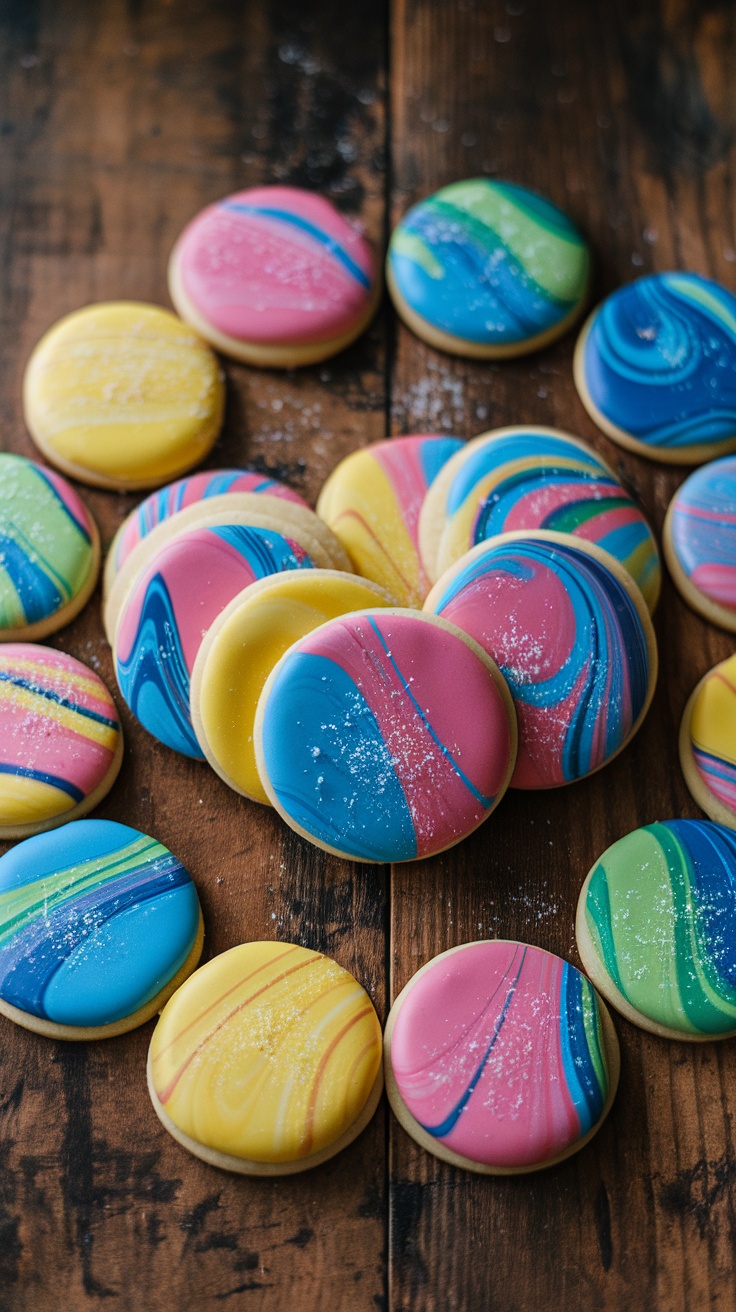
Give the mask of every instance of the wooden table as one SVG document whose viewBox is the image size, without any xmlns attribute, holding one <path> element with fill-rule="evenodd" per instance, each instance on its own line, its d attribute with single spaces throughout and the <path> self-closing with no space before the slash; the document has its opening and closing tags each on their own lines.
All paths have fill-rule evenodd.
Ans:
<svg viewBox="0 0 736 1312">
<path fill-rule="evenodd" d="M 443 183 L 481 173 L 531 184 L 566 209 L 589 235 L 597 255 L 596 296 L 650 269 L 691 268 L 734 286 L 736 8 L 726 2 L 619 0 L 394 0 L 389 13 L 381 0 L 148 0 L 144 3 L 11 0 L 2 10 L 0 103 L 1 270 L 0 444 L 33 456 L 21 415 L 21 377 L 31 347 L 56 317 L 94 300 L 132 298 L 167 304 L 165 264 L 176 234 L 201 205 L 242 186 L 281 181 L 325 191 L 380 244 L 408 205 Z M 503 1180 L 463 1174 L 424 1154 L 397 1126 L 384 1105 L 360 1140 L 326 1166 L 283 1182 L 230 1177 L 190 1157 L 163 1131 L 148 1102 L 143 1065 L 152 1026 L 101 1044 L 46 1042 L 5 1022 L 0 1026 L 0 1309 L 5 1312 L 108 1306 L 122 1312 L 239 1308 L 336 1312 L 547 1312 L 732 1309 L 734 1305 L 736 1043 L 679 1045 L 656 1040 L 617 1019 L 624 1060 L 619 1097 L 601 1133 L 583 1153 L 545 1174 Z M 696 813 L 680 774 L 675 743 L 682 707 L 697 679 L 734 644 L 686 608 L 667 579 L 656 619 L 663 668 L 653 708 L 635 743 L 605 771 L 573 787 L 539 795 L 511 793 L 491 821 L 455 850 L 430 861 L 388 869 L 337 861 L 292 835 L 273 812 L 237 798 L 209 769 L 160 747 L 124 713 L 127 751 L 121 778 L 98 814 L 138 826 L 170 846 L 195 875 L 206 916 L 208 955 L 251 937 L 288 939 L 332 954 L 368 987 L 380 1013 L 421 963 L 468 938 L 519 937 L 576 960 L 572 918 L 582 878 L 605 846 L 643 822 Z M 592 441 L 634 489 L 658 529 L 683 471 L 626 456 L 597 433 L 576 397 L 570 372 L 574 337 L 518 363 L 475 364 L 442 356 L 412 338 L 386 306 L 367 336 L 329 364 L 295 373 L 259 372 L 228 363 L 227 423 L 210 465 L 249 464 L 286 480 L 312 500 L 341 456 L 388 433 L 435 431 L 469 435 L 520 421 L 559 426 Z M 114 680 L 96 597 L 74 624 L 52 640 Z M 135 499 L 87 491 L 106 543 Z"/>
</svg>

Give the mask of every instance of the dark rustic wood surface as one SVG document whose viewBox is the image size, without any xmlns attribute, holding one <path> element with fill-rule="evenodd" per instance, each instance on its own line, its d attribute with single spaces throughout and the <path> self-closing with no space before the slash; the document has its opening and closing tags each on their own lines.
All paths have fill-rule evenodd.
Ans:
<svg viewBox="0 0 736 1312">
<path fill-rule="evenodd" d="M 380 243 L 407 205 L 443 183 L 482 173 L 533 185 L 567 209 L 589 235 L 597 256 L 596 297 L 642 271 L 686 266 L 735 286 L 736 8 L 725 0 L 393 0 L 389 13 L 380 0 L 99 0 L 13 0 L 0 6 L 0 447 L 34 455 L 19 408 L 23 366 L 38 337 L 59 316 L 90 301 L 127 297 L 166 303 L 167 253 L 184 222 L 202 205 L 238 187 L 282 180 L 325 191 Z M 367 1131 L 345 1153 L 314 1172 L 279 1183 L 229 1177 L 188 1156 L 163 1132 L 148 1103 L 143 1066 L 151 1028 L 95 1046 L 48 1043 L 3 1021 L 0 1031 L 0 1312 L 111 1306 L 123 1312 L 232 1308 L 423 1312 L 731 1309 L 736 1305 L 733 1116 L 736 1109 L 736 1044 L 676 1046 L 617 1022 L 624 1061 L 618 1102 L 599 1136 L 583 1153 L 544 1175 L 492 1181 L 453 1170 L 421 1152 L 382 1108 Z M 99 812 L 155 834 L 186 862 L 201 889 L 210 955 L 252 936 L 289 939 L 330 952 L 368 986 L 380 1013 L 417 967 L 441 950 L 477 936 L 521 937 L 576 960 L 572 920 L 581 880 L 604 847 L 641 822 L 697 813 L 680 777 L 675 740 L 685 698 L 704 671 L 732 651 L 734 641 L 688 611 L 667 579 L 656 619 L 663 668 L 652 712 L 632 748 L 595 778 L 552 794 L 510 794 L 492 820 L 457 849 L 434 860 L 388 870 L 339 862 L 293 836 L 273 813 L 237 798 L 206 768 L 159 747 L 124 714 L 128 750 L 120 780 Z M 267 373 L 229 364 L 227 423 L 209 465 L 249 463 L 284 478 L 312 500 L 340 456 L 389 432 L 438 431 L 470 436 L 493 426 L 527 421 L 564 427 L 592 441 L 636 491 L 658 529 L 683 471 L 625 456 L 597 433 L 577 399 L 571 378 L 572 337 L 525 361 L 483 366 L 445 357 L 416 341 L 385 307 L 371 331 L 342 357 L 301 373 Z M 96 598 L 74 624 L 52 640 L 114 680 Z M 133 498 L 85 491 L 108 543 Z"/>
</svg>

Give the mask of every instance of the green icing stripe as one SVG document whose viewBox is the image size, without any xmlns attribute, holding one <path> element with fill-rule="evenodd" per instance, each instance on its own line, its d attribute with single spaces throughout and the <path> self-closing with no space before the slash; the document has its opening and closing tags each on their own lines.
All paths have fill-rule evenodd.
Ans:
<svg viewBox="0 0 736 1312">
<path fill-rule="evenodd" d="M 705 287 L 690 279 L 682 279 L 674 275 L 669 275 L 667 280 L 669 284 L 685 298 L 698 302 L 726 327 L 727 331 L 736 336 L 736 319 L 729 311 L 725 305 Z"/>
<path fill-rule="evenodd" d="M 628 507 L 632 504 L 627 497 L 611 497 L 596 500 L 582 501 L 570 505 L 562 511 L 555 511 L 554 518 L 555 530 L 565 532 L 571 532 L 582 524 L 594 519 L 619 507 Z"/>
<path fill-rule="evenodd" d="M 608 973 L 621 993 L 626 995 L 619 971 L 615 945 L 612 930 L 612 917 L 606 871 L 600 862 L 591 875 L 585 906 L 586 924 L 598 957 L 602 960 Z"/>
<path fill-rule="evenodd" d="M 599 1088 L 604 1095 L 610 1082 L 602 1037 L 600 1013 L 592 986 L 583 976 L 582 998 L 583 1014 L 583 1022 L 588 1050 L 594 1069 Z"/>
<path fill-rule="evenodd" d="M 12 579 L 7 570 L 0 563 L 0 630 L 6 630 L 22 627 L 26 622 L 26 616 L 19 596 Z"/>
<path fill-rule="evenodd" d="M 392 235 L 392 254 L 404 257 L 412 261 L 422 268 L 429 277 L 435 280 L 442 280 L 446 275 L 442 264 L 437 260 L 429 246 L 419 235 L 399 226 Z"/>
</svg>

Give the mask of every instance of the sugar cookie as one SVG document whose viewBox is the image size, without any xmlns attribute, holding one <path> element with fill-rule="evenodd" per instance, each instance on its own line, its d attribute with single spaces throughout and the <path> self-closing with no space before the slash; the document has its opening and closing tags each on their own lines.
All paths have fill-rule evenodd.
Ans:
<svg viewBox="0 0 736 1312">
<path fill-rule="evenodd" d="M 598 546 L 554 532 L 508 533 L 478 545 L 440 578 L 428 597 L 424 608 L 449 620 L 471 635 L 498 664 L 514 699 L 519 731 L 519 751 L 511 787 L 550 788 L 573 782 L 601 768 L 625 747 L 639 728 L 651 702 L 657 675 L 657 647 L 649 613 L 639 590 L 621 565 Z"/>
<path fill-rule="evenodd" d="M 358 1136 L 374 1115 L 383 1087 L 381 1028 L 369 996 L 349 972 L 324 955 L 287 942 L 249 942 L 233 948 L 203 965 L 170 999 L 154 1031 L 148 1057 L 148 1088 L 156 1114 L 173 1137 L 191 1153 L 222 1169 L 253 1175 L 290 1174 L 312 1168 L 336 1154 Z"/>
<path fill-rule="evenodd" d="M 322 360 L 344 349 L 366 328 L 377 307 L 381 292 L 373 252 L 362 234 L 324 198 L 311 192 L 288 186 L 264 186 L 236 193 L 204 209 L 187 225 L 174 247 L 169 264 L 169 290 L 173 303 L 183 318 L 220 351 L 250 364 L 292 368 Z"/>
<path fill-rule="evenodd" d="M 409 861 L 432 855 L 456 844 L 487 818 L 505 793 L 516 757 L 516 728 L 510 694 L 495 665 L 475 642 L 451 624 L 409 609 L 359 612 L 329 622 L 294 644 L 274 667 L 258 703 L 255 725 L 256 761 L 263 786 L 273 805 L 294 830 L 336 856 L 375 862 Z"/>
<path fill-rule="evenodd" d="M 114 662 L 116 675 L 123 698 L 143 727 L 164 744 L 195 759 L 204 759 L 192 726 L 190 710 L 190 677 L 196 656 L 207 629 L 229 602 L 255 580 L 283 570 L 313 569 L 313 561 L 296 542 L 270 529 L 228 524 L 198 528 L 179 534 L 159 550 L 134 583 L 123 604 L 115 635 Z"/>
<path fill-rule="evenodd" d="M 653 460 L 695 465 L 736 449 L 736 296 L 718 284 L 693 273 L 672 272 L 651 274 L 613 292 L 590 316 L 579 337 L 574 356 L 575 381 L 582 402 L 597 425 L 617 443 Z"/>
<path fill-rule="evenodd" d="M 732 631 L 736 631 L 736 455 L 710 463 L 691 474 L 674 495 L 668 509 L 663 532 L 663 547 L 670 574 L 684 599 L 691 607 L 711 621 Z"/>
<path fill-rule="evenodd" d="M 163 546 L 181 533 L 196 528 L 213 527 L 230 524 L 269 530 L 289 537 L 307 554 L 316 566 L 352 573 L 350 562 L 341 544 L 324 522 L 308 507 L 266 495 L 233 492 L 212 497 L 202 502 L 193 504 L 162 521 L 130 551 L 114 578 L 103 606 L 103 622 L 108 640 L 113 646 L 116 628 L 122 606 L 134 582 Z"/>
<path fill-rule="evenodd" d="M 122 761 L 123 739 L 116 707 L 104 683 L 95 672 L 67 654 L 43 646 L 9 643 L 0 645 L 0 839 L 15 839 L 56 827 L 87 813 L 105 797 L 116 779 Z"/>
<path fill-rule="evenodd" d="M 252 584 L 225 608 L 208 630 L 200 646 L 191 676 L 190 706 L 193 727 L 200 747 L 212 767 L 231 788 L 260 803 L 270 804 L 257 770 L 253 737 L 257 702 L 272 668 L 293 643 L 327 621 L 351 611 L 393 604 L 393 599 L 372 581 L 335 571 L 306 570 L 268 577 Z"/>
<path fill-rule="evenodd" d="M 736 1035 L 736 837 L 731 831 L 711 822 L 684 819 L 651 824 L 633 831 L 607 849 L 587 877 L 578 902 L 576 931 L 579 954 L 592 981 L 614 1008 L 637 1026 L 670 1039 L 705 1040 Z"/>
<path fill-rule="evenodd" d="M 540 529 L 560 532 L 594 542 L 619 560 L 640 588 L 651 611 L 656 606 L 661 584 L 660 558 L 654 535 L 638 506 L 608 468 L 587 445 L 555 429 L 516 427 L 486 433 L 466 444 L 443 469 L 425 499 L 420 520 L 420 545 L 424 548 L 428 571 L 434 581 L 476 544 L 507 531 Z"/>
<path fill-rule="evenodd" d="M 418 532 L 419 515 L 427 490 L 447 460 L 463 446 L 459 439 L 427 435 L 394 438 L 376 443 L 348 455 L 337 465 L 323 486 L 317 505 L 317 512 L 341 541 L 357 573 L 385 587 L 402 607 L 420 606 L 430 587 L 419 553 Z"/>
<path fill-rule="evenodd" d="M 588 292 L 590 256 L 586 242 L 564 213 L 534 191 L 510 183 L 478 178 L 448 185 L 411 208 L 394 229 L 388 249 L 387 282 L 395 308 L 411 330 L 433 346 L 457 355 L 484 358 L 512 356 L 536 350 L 564 333 L 581 312 Z"/>
<path fill-rule="evenodd" d="M 187 870 L 162 844 L 129 826 L 105 820 L 84 820 L 71 823 L 60 830 L 27 839 L 0 858 L 0 1012 L 22 1026 L 49 1037 L 78 1040 L 97 1039 L 127 1032 L 151 1018 L 194 968 L 202 951 L 203 927 L 196 890 Z"/>
<path fill-rule="evenodd" d="M 153 487 L 180 475 L 206 457 L 221 426 L 224 404 L 224 377 L 214 354 L 194 332 L 166 309 L 131 301 L 90 305 L 59 320 L 36 345 L 25 371 L 23 397 L 26 422 L 32 437 L 47 459 L 68 475 L 101 487 L 125 490 Z"/>
<path fill-rule="evenodd" d="M 106 559 L 104 582 L 104 591 L 107 596 L 118 571 L 131 553 L 157 525 L 190 506 L 230 493 L 250 493 L 290 501 L 309 509 L 306 502 L 295 491 L 278 481 L 254 470 L 242 469 L 220 469 L 200 472 L 177 481 L 153 493 L 132 511 L 117 530 Z"/>
<path fill-rule="evenodd" d="M 711 819 L 736 830 L 736 654 L 713 668 L 701 679 L 688 701 L 681 723 L 679 739 L 680 762 L 687 785 L 694 799 Z"/>
<path fill-rule="evenodd" d="M 0 452 L 0 641 L 12 641 L 43 637 L 61 628 L 78 614 L 94 590 L 99 569 L 100 554 L 99 535 L 92 516 L 71 485 L 58 474 L 18 455 Z"/>
<path fill-rule="evenodd" d="M 434 1156 L 472 1171 L 491 1175 L 518 1174 L 552 1166 L 581 1149 L 599 1129 L 612 1104 L 618 1083 L 620 1061 L 617 1037 L 608 1011 L 587 979 L 572 965 L 544 950 L 515 941 L 495 940 L 467 943 L 436 956 L 413 976 L 391 1008 L 385 1035 L 386 1088 L 392 1110 L 408 1134 Z"/>
</svg>

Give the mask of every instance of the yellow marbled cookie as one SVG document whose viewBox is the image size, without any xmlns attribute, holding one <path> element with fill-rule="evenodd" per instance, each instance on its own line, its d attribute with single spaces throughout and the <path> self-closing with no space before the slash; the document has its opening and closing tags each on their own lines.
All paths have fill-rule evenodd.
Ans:
<svg viewBox="0 0 736 1312">
<path fill-rule="evenodd" d="M 24 378 L 24 415 L 33 439 L 49 461 L 67 474 L 94 485 L 125 490 L 156 486 L 190 469 L 208 454 L 220 429 L 224 405 L 224 379 L 215 355 L 193 330 L 169 312 L 155 306 L 133 302 L 115 302 L 88 306 L 61 319 L 45 334 L 32 353 Z"/>
<path fill-rule="evenodd" d="M 278 1174 L 303 1170 L 329 1157 L 355 1138 L 374 1113 L 382 1088 L 381 1028 L 371 1000 L 352 975 L 330 958 L 297 945 L 278 942 L 251 942 L 235 947 L 198 969 L 166 1004 L 152 1038 L 148 1066 L 149 1089 L 156 1113 L 175 1138 L 196 1155 L 227 1169 L 256 1174 Z"/>
</svg>

